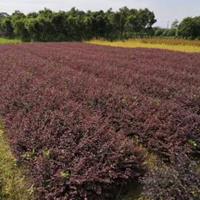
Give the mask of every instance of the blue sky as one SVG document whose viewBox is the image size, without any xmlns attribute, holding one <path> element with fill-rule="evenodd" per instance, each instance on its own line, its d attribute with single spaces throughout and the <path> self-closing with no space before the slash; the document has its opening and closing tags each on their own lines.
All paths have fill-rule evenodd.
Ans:
<svg viewBox="0 0 200 200">
<path fill-rule="evenodd" d="M 114 10 L 116 10 L 121 7 L 126 6 L 130 8 L 148 8 L 154 12 L 158 20 L 157 25 L 165 27 L 176 19 L 180 20 L 187 16 L 195 16 L 200 15 L 200 0 L 141 0 L 98 0 L 100 1 L 94 0 L 0 0 L 0 12 L 6 12 L 11 13 L 15 10 L 19 10 L 26 13 L 39 10 L 45 8 L 43 7 L 49 8 L 56 11 L 61 10 L 69 10 L 72 6 L 84 10 L 98 10 L 102 9 L 105 10 L 111 8 Z"/>
</svg>

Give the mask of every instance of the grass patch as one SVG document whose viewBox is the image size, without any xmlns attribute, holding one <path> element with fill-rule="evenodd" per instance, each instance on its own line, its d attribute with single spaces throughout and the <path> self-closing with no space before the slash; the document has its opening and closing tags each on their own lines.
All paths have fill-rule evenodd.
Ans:
<svg viewBox="0 0 200 200">
<path fill-rule="evenodd" d="M 7 44 L 17 44 L 21 43 L 21 41 L 17 39 L 10 39 L 4 38 L 0 38 L 0 45 Z"/>
<path fill-rule="evenodd" d="M 135 137 L 133 141 L 134 141 L 134 144 L 138 146 L 144 151 L 145 155 L 145 160 L 144 164 L 146 167 L 148 171 L 155 170 L 159 170 L 159 169 L 164 167 L 164 163 L 162 163 L 158 157 L 154 153 L 150 152 L 141 144 L 140 143 L 138 137 Z M 122 194 L 122 196 L 118 199 L 121 200 L 153 200 L 143 195 L 143 184 L 140 182 L 133 182 L 128 185 L 125 191 L 126 191 L 126 194 Z"/>
<path fill-rule="evenodd" d="M 0 200 L 6 200 L 4 199 L 15 200 L 33 200 L 33 187 L 27 180 L 23 174 L 21 169 L 17 166 L 16 161 L 16 160 L 12 154 L 9 146 L 6 140 L 4 133 L 2 124 L 0 124 Z"/>
<path fill-rule="evenodd" d="M 114 42 L 102 40 L 93 40 L 86 42 L 90 44 L 101 45 L 117 47 L 134 48 L 150 48 L 165 49 L 175 51 L 185 52 L 192 53 L 200 53 L 200 41 L 192 41 L 176 39 L 129 39 L 131 40 L 119 41 L 114 41 Z"/>
</svg>

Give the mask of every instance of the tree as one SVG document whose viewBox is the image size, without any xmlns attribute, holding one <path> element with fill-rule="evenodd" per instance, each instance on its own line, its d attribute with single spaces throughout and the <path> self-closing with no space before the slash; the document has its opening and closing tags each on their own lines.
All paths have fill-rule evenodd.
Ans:
<svg viewBox="0 0 200 200">
<path fill-rule="evenodd" d="M 155 18 L 154 13 L 146 9 L 141 10 L 131 9 L 126 8 L 128 7 L 124 7 L 115 12 L 110 9 L 105 12 L 101 10 L 93 12 L 91 11 L 86 12 L 73 8 L 69 11 L 55 12 L 45 8 L 45 9 L 38 12 L 30 13 L 26 15 L 19 11 L 15 11 L 10 17 L 5 14 L 0 14 L 0 31 L 6 35 L 4 36 L 12 37 L 14 36 L 26 41 L 32 40 L 33 41 L 78 41 L 90 39 L 94 37 L 99 38 L 103 38 L 112 40 L 115 39 L 122 39 L 132 37 L 136 34 L 143 34 L 150 35 L 151 33 L 153 23 L 155 23 Z"/>
<path fill-rule="evenodd" d="M 172 37 L 173 36 L 178 37 L 178 33 L 179 21 L 176 19 L 173 23 L 172 21 L 170 33 Z"/>
<path fill-rule="evenodd" d="M 39 20 L 36 18 L 29 18 L 26 22 L 26 26 L 29 33 L 30 39 L 33 41 L 39 41 L 40 39 L 40 27 Z"/>
<path fill-rule="evenodd" d="M 14 35 L 14 29 L 12 23 L 12 19 L 10 17 L 6 17 L 2 19 L 1 22 L 1 30 L 4 36 L 9 37 L 13 37 Z"/>
<path fill-rule="evenodd" d="M 177 29 L 179 25 L 179 21 L 177 19 L 173 21 L 171 25 L 171 29 Z"/>
<path fill-rule="evenodd" d="M 179 28 L 179 32 L 180 36 L 181 36 L 185 38 L 195 39 L 196 35 L 195 37 L 195 23 L 193 19 L 194 18 L 189 17 L 187 18 L 186 18 L 180 23 Z"/>
<path fill-rule="evenodd" d="M 152 26 L 156 21 L 154 13 L 150 11 L 147 9 L 142 10 L 140 9 L 138 13 L 138 18 L 140 26 L 140 30 L 138 30 L 139 32 L 143 34 L 147 34 L 148 36 L 148 34 L 152 35 L 153 31 Z"/>
<path fill-rule="evenodd" d="M 25 19 L 21 18 L 22 19 L 18 18 L 20 19 L 15 20 L 13 25 L 14 29 L 14 31 L 15 35 L 21 39 L 23 41 L 30 41 L 30 36 L 25 24 L 26 23 Z"/>
<path fill-rule="evenodd" d="M 17 10 L 11 15 L 12 19 L 19 19 L 27 17 L 24 15 L 26 14 L 24 14 L 21 12 Z"/>
<path fill-rule="evenodd" d="M 5 12 L 1 12 L 0 14 L 0 18 L 10 17 L 9 16 L 9 14 Z"/>
<path fill-rule="evenodd" d="M 57 41 L 68 40 L 68 31 L 69 29 L 67 25 L 67 17 L 65 13 L 66 12 L 57 12 L 59 13 L 55 13 L 52 17 L 51 22 L 54 30 L 56 34 L 55 36 L 55 40 Z"/>
<path fill-rule="evenodd" d="M 159 37 L 164 36 L 164 33 L 166 29 L 164 29 L 159 27 L 155 27 L 153 28 L 154 34 L 154 35 Z"/>
</svg>

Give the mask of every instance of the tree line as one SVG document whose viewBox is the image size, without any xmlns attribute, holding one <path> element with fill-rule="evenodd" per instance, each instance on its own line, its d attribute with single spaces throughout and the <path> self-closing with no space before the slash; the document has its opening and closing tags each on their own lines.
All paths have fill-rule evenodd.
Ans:
<svg viewBox="0 0 200 200">
<path fill-rule="evenodd" d="M 112 40 L 117 39 L 123 39 L 133 37 L 139 35 L 141 36 L 146 35 L 153 35 L 153 30 L 152 26 L 156 21 L 155 16 L 153 12 L 147 9 L 129 9 L 126 7 L 124 7 L 115 12 L 110 9 L 106 11 L 88 11 L 86 12 L 73 8 L 69 11 L 63 12 L 65 11 L 56 12 L 46 9 L 36 12 L 30 13 L 26 15 L 20 11 L 16 11 L 11 15 L 4 13 L 0 13 L 0 34 L 7 37 L 16 37 L 21 39 L 24 41 L 76 41 L 87 40 L 93 38 L 103 38 Z"/>
<path fill-rule="evenodd" d="M 174 37 L 188 39 L 200 39 L 200 16 L 196 16 L 198 17 L 190 17 L 184 18 L 179 24 L 178 20 L 176 20 L 172 23 L 171 27 L 166 29 L 157 27 L 154 27 L 154 34 L 155 36 L 166 37 Z"/>
<path fill-rule="evenodd" d="M 106 11 L 89 11 L 85 12 L 74 8 L 68 11 L 54 12 L 48 9 L 45 9 L 38 12 L 29 13 L 27 15 L 19 11 L 15 11 L 13 14 L 9 15 L 6 13 L 0 13 L 0 36 L 12 38 L 18 38 L 24 41 L 77 41 L 88 40 L 94 38 L 102 38 L 110 40 L 125 39 L 139 37 L 150 37 L 154 36 L 161 37 L 179 37 L 187 39 L 200 39 L 200 17 L 187 17 L 179 23 L 176 19 L 172 24 L 170 28 L 153 27 L 156 21 L 155 14 L 148 9 L 131 9 L 124 7 L 116 11 L 110 9 Z"/>
</svg>

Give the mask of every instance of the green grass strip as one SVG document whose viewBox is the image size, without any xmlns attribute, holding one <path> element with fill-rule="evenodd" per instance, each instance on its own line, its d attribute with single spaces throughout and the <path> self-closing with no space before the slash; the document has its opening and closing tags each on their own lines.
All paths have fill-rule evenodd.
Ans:
<svg viewBox="0 0 200 200">
<path fill-rule="evenodd" d="M 22 172 L 21 168 L 17 166 L 16 161 L 16 160 L 13 155 L 7 142 L 5 137 L 2 125 L 0 123 L 0 200 L 33 200 L 33 187 L 27 180 Z"/>
<path fill-rule="evenodd" d="M 10 39 L 4 38 L 0 38 L 0 45 L 11 44 L 19 44 L 22 42 L 20 40 L 16 39 Z"/>
</svg>

